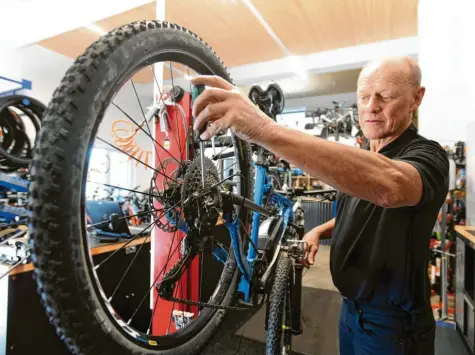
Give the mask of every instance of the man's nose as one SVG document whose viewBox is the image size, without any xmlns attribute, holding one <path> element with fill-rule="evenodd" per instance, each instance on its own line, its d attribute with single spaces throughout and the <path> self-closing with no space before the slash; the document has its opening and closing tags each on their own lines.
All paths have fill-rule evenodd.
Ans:
<svg viewBox="0 0 475 355">
<path fill-rule="evenodd" d="M 372 113 L 376 113 L 380 111 L 381 110 L 381 106 L 379 101 L 376 97 L 372 96 L 368 101 L 366 106 L 365 109 L 368 112 Z"/>
</svg>

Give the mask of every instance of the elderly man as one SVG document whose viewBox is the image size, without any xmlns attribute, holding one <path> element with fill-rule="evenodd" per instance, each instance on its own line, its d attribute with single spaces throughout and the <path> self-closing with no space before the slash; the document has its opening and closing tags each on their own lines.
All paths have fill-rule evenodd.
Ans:
<svg viewBox="0 0 475 355">
<path fill-rule="evenodd" d="M 358 79 L 357 98 L 360 125 L 369 143 L 368 149 L 359 149 L 314 137 L 277 124 L 262 113 L 230 84 L 219 78 L 202 76 L 194 79 L 193 84 L 204 84 L 209 87 L 195 102 L 193 110 L 197 117 L 195 129 L 199 129 L 209 121 L 213 122 L 201 136 L 205 140 L 225 128 L 231 128 L 242 138 L 260 145 L 326 183 L 338 189 L 336 218 L 308 232 L 305 238 L 309 245 L 308 262 L 313 265 L 320 239 L 332 236 L 330 267 L 334 283 L 343 296 L 339 330 L 341 354 L 369 355 L 378 354 L 434 354 L 435 324 L 430 303 L 430 287 L 427 273 L 429 241 L 436 217 L 448 191 L 448 158 L 440 145 L 419 135 L 411 122 L 411 118 L 423 99 L 425 88 L 421 86 L 421 73 L 417 63 L 410 58 L 398 57 L 373 62 L 364 67 Z"/>
</svg>

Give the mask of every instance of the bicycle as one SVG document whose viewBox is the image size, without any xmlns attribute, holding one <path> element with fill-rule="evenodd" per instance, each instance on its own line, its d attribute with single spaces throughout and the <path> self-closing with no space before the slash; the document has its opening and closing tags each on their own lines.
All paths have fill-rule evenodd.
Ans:
<svg viewBox="0 0 475 355">
<path fill-rule="evenodd" d="M 332 101 L 334 108 L 333 110 L 325 109 L 319 109 L 316 111 L 309 114 L 312 118 L 314 122 L 305 124 L 305 130 L 313 130 L 319 127 L 320 131 L 318 134 L 321 138 L 328 139 L 334 136 L 335 141 L 339 141 L 340 137 L 347 138 L 354 136 L 357 137 L 362 134 L 357 117 L 356 117 L 354 112 L 357 108 L 356 104 L 353 104 L 345 113 L 344 111 L 343 102 Z M 318 120 L 315 122 L 315 117 Z"/>
<path fill-rule="evenodd" d="M 304 254 L 302 208 L 292 200 L 297 193 L 290 188 L 285 194 L 276 193 L 269 180 L 265 157 L 271 153 L 239 139 L 231 130 L 203 143 L 192 129 L 191 103 L 203 88 L 191 87 L 187 78 L 197 74 L 214 74 L 233 82 L 224 65 L 209 46 L 195 34 L 179 25 L 163 21 L 140 21 L 120 27 L 103 36 L 79 56 L 65 75 L 47 108 L 31 166 L 30 205 L 32 213 L 32 252 L 38 289 L 48 317 L 72 353 L 87 354 L 193 354 L 203 348 L 219 327 L 227 311 L 257 309 L 267 301 L 267 355 L 290 354 L 292 335 L 300 334 L 300 293 Z M 85 222 L 84 200 L 87 181 L 90 152 L 96 141 L 105 144 L 154 171 L 149 193 L 116 186 L 122 190 L 146 195 L 149 202 L 152 222 L 97 265 L 92 257 Z M 130 311 L 118 312 L 116 300 L 122 282 L 149 240 L 169 246 L 168 253 L 163 250 L 163 265 L 151 270 L 151 288 L 142 291 Z M 135 133 L 143 135 L 137 146 L 148 136 L 150 147 L 138 146 L 136 151 L 153 150 L 155 167 L 141 161 L 139 155 L 116 146 L 100 136 L 102 123 L 107 124 L 109 109 L 127 118 L 137 126 Z M 106 288 L 101 279 L 101 267 L 134 241 L 138 249 L 114 289 Z M 134 84 L 135 75 L 146 70 L 151 75 L 159 99 L 146 113 Z M 276 86 L 261 98 L 257 95 L 256 103 L 263 106 L 271 117 L 283 109 L 283 94 Z M 135 95 L 140 107 L 136 118 L 121 106 L 119 92 Z M 166 102 L 156 74 L 159 70 L 171 88 Z M 190 275 L 200 283 L 197 292 L 182 286 Z M 234 163 L 218 171 L 223 159 L 232 159 Z M 217 277 L 202 274 L 207 270 L 215 270 Z M 154 234 L 138 239 L 152 228 Z M 231 168 L 234 174 L 226 177 L 225 170 Z M 256 163 L 252 163 L 252 153 L 257 155 Z M 218 240 L 218 231 L 225 236 Z M 204 269 L 204 261 L 211 265 Z"/>
</svg>

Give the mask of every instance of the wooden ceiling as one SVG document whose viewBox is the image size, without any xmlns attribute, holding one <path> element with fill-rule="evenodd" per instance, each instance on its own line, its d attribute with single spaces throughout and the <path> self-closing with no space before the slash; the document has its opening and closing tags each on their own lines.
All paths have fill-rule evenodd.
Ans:
<svg viewBox="0 0 475 355">
<path fill-rule="evenodd" d="M 299 55 L 409 36 L 417 35 L 417 0 L 253 0 L 251 1 L 285 46 L 292 54 Z M 179 24 L 191 30 L 208 42 L 228 67 L 236 66 L 281 58 L 286 55 L 245 4 L 239 0 L 166 0 L 166 19 Z M 100 35 L 85 28 L 79 28 L 42 41 L 37 44 L 75 59 Z M 109 31 L 121 25 L 138 20 L 155 19 L 155 1 L 151 3 L 94 23 L 104 30 Z M 152 76 L 144 73 L 135 78 L 141 82 L 151 82 Z M 170 76 L 165 72 L 165 77 Z"/>
</svg>

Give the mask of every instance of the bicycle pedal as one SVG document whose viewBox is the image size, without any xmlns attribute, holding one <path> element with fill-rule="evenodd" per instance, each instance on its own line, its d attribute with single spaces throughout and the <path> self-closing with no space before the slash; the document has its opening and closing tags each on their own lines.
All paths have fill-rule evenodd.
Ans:
<svg viewBox="0 0 475 355">
<path fill-rule="evenodd" d="M 236 305 L 239 305 L 252 307 L 255 305 L 251 302 L 247 302 L 241 299 L 239 299 L 236 301 Z"/>
<path fill-rule="evenodd" d="M 236 302 L 235 307 L 240 307 L 244 308 L 253 309 L 257 307 L 257 305 L 251 302 L 247 302 L 241 299 L 238 299 Z"/>
</svg>

